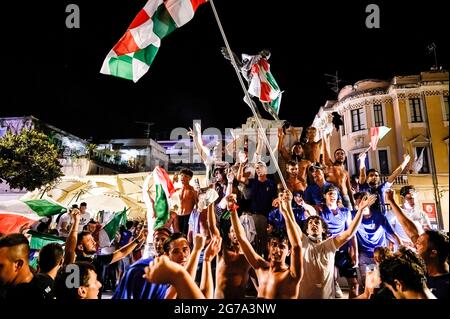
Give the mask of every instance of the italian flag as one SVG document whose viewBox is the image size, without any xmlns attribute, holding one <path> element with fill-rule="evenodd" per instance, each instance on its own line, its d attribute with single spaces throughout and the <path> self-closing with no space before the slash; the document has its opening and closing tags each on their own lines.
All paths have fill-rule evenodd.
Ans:
<svg viewBox="0 0 450 319">
<path fill-rule="evenodd" d="M 118 231 L 121 225 L 125 225 L 127 220 L 126 212 L 127 210 L 125 207 L 124 210 L 120 212 L 114 214 L 112 218 L 103 226 L 99 233 L 99 245 L 101 248 L 105 247 L 109 247 L 114 239 L 116 234 Z"/>
<path fill-rule="evenodd" d="M 282 93 L 277 83 L 272 75 L 270 71 L 270 66 L 266 59 L 261 58 L 258 62 L 253 65 L 251 71 L 251 80 L 248 91 L 252 95 L 258 97 L 261 102 L 268 104 L 272 111 L 278 115 L 280 106 Z"/>
<path fill-rule="evenodd" d="M 370 128 L 370 135 L 371 141 L 369 144 L 372 148 L 373 151 L 375 151 L 377 147 L 378 141 L 382 139 L 390 130 L 390 128 L 383 126 L 379 126 L 381 127 L 374 127 Z"/>
<path fill-rule="evenodd" d="M 138 14 L 128 28 L 126 32 L 105 58 L 100 72 L 104 74 L 108 74 L 137 82 L 148 70 L 153 61 L 160 46 L 161 40 L 177 28 L 182 26 L 192 19 L 198 6 L 206 2 L 208 0 L 149 0 L 144 7 Z"/>
<path fill-rule="evenodd" d="M 167 172 L 161 167 L 157 166 L 153 172 L 153 185 L 155 193 L 154 205 L 152 207 L 154 211 L 152 215 L 156 216 L 156 219 L 154 223 L 153 230 L 163 226 L 167 222 L 169 218 L 169 198 L 175 191 L 173 184 Z"/>
<path fill-rule="evenodd" d="M 42 218 L 55 215 L 66 212 L 66 208 L 55 202 L 46 199 L 44 200 L 13 200 L 0 202 L 0 233 L 6 234 L 22 232 L 21 230 L 28 228 L 34 223 Z"/>
</svg>

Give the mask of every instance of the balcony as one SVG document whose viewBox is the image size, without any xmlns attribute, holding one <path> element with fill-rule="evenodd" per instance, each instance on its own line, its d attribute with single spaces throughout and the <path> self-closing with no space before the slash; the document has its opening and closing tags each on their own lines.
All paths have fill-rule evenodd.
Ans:
<svg viewBox="0 0 450 319">
<path fill-rule="evenodd" d="M 408 175 L 398 175 L 394 181 L 393 185 L 408 185 Z M 386 182 L 389 177 L 389 175 L 382 175 L 380 178 L 382 183 Z"/>
</svg>

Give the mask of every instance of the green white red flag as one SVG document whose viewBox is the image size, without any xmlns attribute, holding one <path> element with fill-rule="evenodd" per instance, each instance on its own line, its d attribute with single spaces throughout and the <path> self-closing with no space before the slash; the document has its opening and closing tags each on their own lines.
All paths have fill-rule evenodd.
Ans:
<svg viewBox="0 0 450 319">
<path fill-rule="evenodd" d="M 66 208 L 55 202 L 48 199 L 43 200 L 13 200 L 0 202 L 0 233 L 7 234 L 20 232 L 25 229 L 30 227 L 33 224 L 44 217 L 48 217 L 66 212 Z"/>
<path fill-rule="evenodd" d="M 370 128 L 370 135 L 371 141 L 369 145 L 371 146 L 374 151 L 376 150 L 379 139 L 380 140 L 391 130 L 390 128 L 383 126 L 379 126 L 381 127 L 374 127 Z"/>
<path fill-rule="evenodd" d="M 156 229 L 165 225 L 168 220 L 170 215 L 169 208 L 169 199 L 175 191 L 173 184 L 167 172 L 161 167 L 157 166 L 152 173 L 153 175 L 153 185 L 152 185 L 155 196 L 154 200 L 153 207 L 149 206 L 155 211 L 150 216 L 156 216 L 156 219 L 154 223 L 153 229 Z"/>
<path fill-rule="evenodd" d="M 126 32 L 105 58 L 100 72 L 103 73 L 135 81 L 136 82 L 147 72 L 157 53 L 162 39 L 176 29 L 182 26 L 192 19 L 198 6 L 206 2 L 208 0 L 149 0 L 144 7 L 138 14 L 128 28 Z"/>
<path fill-rule="evenodd" d="M 281 99 L 282 92 L 270 71 L 270 65 L 265 58 L 260 58 L 257 63 L 253 64 L 251 71 L 251 80 L 248 91 L 252 95 L 258 97 L 261 102 L 269 107 L 270 107 L 271 111 L 278 115 L 280 107 Z"/>
</svg>

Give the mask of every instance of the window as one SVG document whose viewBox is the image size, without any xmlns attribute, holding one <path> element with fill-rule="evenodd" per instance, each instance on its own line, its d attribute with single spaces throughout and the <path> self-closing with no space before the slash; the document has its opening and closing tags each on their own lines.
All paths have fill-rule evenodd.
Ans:
<svg viewBox="0 0 450 319">
<path fill-rule="evenodd" d="M 417 147 L 415 148 L 416 152 L 415 157 L 413 165 L 413 170 L 417 171 L 417 173 L 422 174 L 429 174 L 430 172 L 430 168 L 428 152 L 428 147 Z"/>
<path fill-rule="evenodd" d="M 411 123 L 419 123 L 423 122 L 422 109 L 421 111 L 420 100 L 419 98 L 411 98 L 410 100 L 409 98 L 410 115 L 411 119 Z"/>
<path fill-rule="evenodd" d="M 360 153 L 353 153 L 353 157 L 354 169 L 355 170 L 354 173 L 356 175 L 359 177 L 359 172 L 360 174 L 359 167 L 359 160 L 358 158 Z M 369 157 L 367 154 L 365 161 L 366 173 L 369 168 Z"/>
<path fill-rule="evenodd" d="M 389 175 L 389 167 L 387 150 L 378 150 L 378 154 L 379 166 L 380 170 L 379 170 L 381 175 Z"/>
<path fill-rule="evenodd" d="M 356 132 L 358 131 L 365 130 L 366 128 L 365 112 L 363 108 L 358 108 L 360 109 L 351 110 L 352 124 L 352 132 Z"/>
<path fill-rule="evenodd" d="M 448 95 L 444 95 L 443 97 L 444 107 L 444 119 L 445 121 L 449 121 L 449 110 Z"/>
<path fill-rule="evenodd" d="M 374 121 L 375 127 L 383 126 L 384 124 L 382 108 L 382 105 L 380 104 L 375 104 L 374 106 L 373 104 L 374 117 Z"/>
</svg>

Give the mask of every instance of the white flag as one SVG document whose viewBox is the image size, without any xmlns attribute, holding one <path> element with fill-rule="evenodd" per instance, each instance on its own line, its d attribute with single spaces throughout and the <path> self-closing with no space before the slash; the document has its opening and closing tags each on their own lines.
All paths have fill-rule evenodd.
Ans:
<svg viewBox="0 0 450 319">
<path fill-rule="evenodd" d="M 424 147 L 421 152 L 418 158 L 416 153 L 413 165 L 412 164 L 412 169 L 416 174 L 422 169 L 423 165 L 423 156 L 425 148 L 426 147 Z"/>
</svg>

